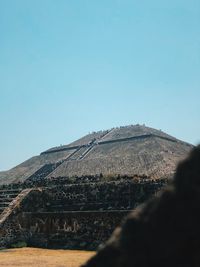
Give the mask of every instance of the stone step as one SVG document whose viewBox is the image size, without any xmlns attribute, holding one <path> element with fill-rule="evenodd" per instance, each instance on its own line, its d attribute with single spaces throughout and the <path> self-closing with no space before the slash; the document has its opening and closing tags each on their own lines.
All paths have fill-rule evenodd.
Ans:
<svg viewBox="0 0 200 267">
<path fill-rule="evenodd" d="M 2 202 L 4 203 L 0 203 L 0 207 L 5 207 L 9 206 L 10 202 Z"/>
<path fill-rule="evenodd" d="M 0 198 L 6 198 L 4 197 L 8 198 L 6 197 L 10 198 L 14 198 L 19 194 L 13 193 L 3 193 L 1 194 L 0 192 Z"/>
<path fill-rule="evenodd" d="M 5 202 L 12 202 L 14 198 L 4 197 L 5 198 L 0 198 L 0 203 Z"/>
<path fill-rule="evenodd" d="M 6 190 L 1 189 L 0 192 L 1 193 L 7 192 L 10 193 L 10 192 L 13 193 L 19 193 L 19 192 L 23 190 L 21 189 L 4 189 Z"/>
<path fill-rule="evenodd" d="M 0 195 L 5 194 L 18 194 L 22 191 L 20 191 L 6 190 L 4 191 L 0 191 Z"/>
</svg>

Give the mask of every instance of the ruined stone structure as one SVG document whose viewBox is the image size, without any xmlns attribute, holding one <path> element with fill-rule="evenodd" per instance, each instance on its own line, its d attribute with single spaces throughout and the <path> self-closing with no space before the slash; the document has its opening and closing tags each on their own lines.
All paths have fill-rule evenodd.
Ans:
<svg viewBox="0 0 200 267">
<path fill-rule="evenodd" d="M 100 244 L 105 242 L 117 225 L 119 225 L 122 219 L 128 212 L 154 195 L 166 184 L 173 175 L 177 162 L 183 158 L 191 150 L 192 146 L 186 143 L 157 130 L 143 126 L 137 125 L 117 128 L 106 131 L 96 132 L 88 135 L 71 144 L 53 148 L 43 152 L 38 156 L 32 158 L 6 172 L 0 173 L 0 247 L 5 247 L 23 241 L 32 246 L 55 248 L 66 248 L 95 249 Z"/>
<path fill-rule="evenodd" d="M 138 207 L 128 215 L 123 224 L 115 230 L 113 234 L 104 247 L 101 247 L 98 253 L 85 264 L 84 267 L 159 267 L 195 267 L 200 266 L 200 232 L 199 228 L 200 222 L 200 155 L 200 145 L 194 148 L 188 157 L 184 161 L 179 164 L 171 186 L 165 188 L 160 195 L 148 201 L 140 207 Z"/>
</svg>

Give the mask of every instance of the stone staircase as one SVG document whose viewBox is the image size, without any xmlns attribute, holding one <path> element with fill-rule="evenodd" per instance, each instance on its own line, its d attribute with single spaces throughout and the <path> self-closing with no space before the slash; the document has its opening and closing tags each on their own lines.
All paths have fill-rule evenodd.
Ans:
<svg viewBox="0 0 200 267">
<path fill-rule="evenodd" d="M 32 182 L 44 179 L 47 176 L 51 173 L 59 166 L 62 164 L 62 161 L 55 163 L 51 163 L 43 165 L 43 166 L 32 175 L 27 178 L 26 181 L 27 182 Z"/>
<path fill-rule="evenodd" d="M 8 207 L 9 205 L 17 196 L 22 190 L 20 189 L 1 189 L 0 192 L 0 215 L 4 210 L 4 209 Z"/>
<path fill-rule="evenodd" d="M 68 157 L 66 161 L 77 160 L 80 158 L 87 148 L 88 147 L 83 146 L 85 147 L 81 147 L 74 152 L 74 153 L 69 156 L 71 157 Z"/>
</svg>

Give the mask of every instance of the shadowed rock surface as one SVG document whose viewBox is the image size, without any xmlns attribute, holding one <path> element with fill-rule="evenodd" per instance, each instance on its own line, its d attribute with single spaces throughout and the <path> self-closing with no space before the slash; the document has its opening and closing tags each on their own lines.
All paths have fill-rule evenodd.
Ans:
<svg viewBox="0 0 200 267">
<path fill-rule="evenodd" d="M 151 200 L 131 213 L 124 222 L 121 227 L 117 228 L 108 242 L 84 267 L 146 267 L 165 266 L 195 267 L 200 266 L 200 145 L 196 148 L 194 148 L 189 157 L 178 165 L 176 173 L 174 177 L 173 185 L 167 189 L 159 196 Z"/>
</svg>

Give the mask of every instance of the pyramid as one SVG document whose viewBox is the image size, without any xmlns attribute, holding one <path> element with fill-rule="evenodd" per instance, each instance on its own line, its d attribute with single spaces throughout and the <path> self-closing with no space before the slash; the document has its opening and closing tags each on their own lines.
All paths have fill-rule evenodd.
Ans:
<svg viewBox="0 0 200 267">
<path fill-rule="evenodd" d="M 75 176 L 94 175 L 126 175 L 130 176 L 139 175 L 144 175 L 156 179 L 164 178 L 173 176 L 175 169 L 177 163 L 184 158 L 187 153 L 192 149 L 192 145 L 177 139 L 161 131 L 142 125 L 130 125 L 103 131 L 94 132 L 85 136 L 70 144 L 51 148 L 43 152 L 39 155 L 31 158 L 8 171 L 0 173 L 0 184 L 5 184 L 23 182 L 28 179 L 47 178 L 71 177 Z"/>
<path fill-rule="evenodd" d="M 31 158 L 8 171 L 0 173 L 0 248 L 7 247 L 23 242 L 29 246 L 49 248 L 59 248 L 93 250 L 106 241 L 113 231 L 127 214 L 148 199 L 155 197 L 160 190 L 169 182 L 175 171 L 177 162 L 184 159 L 193 146 L 175 138 L 161 131 L 141 125 L 133 125 L 91 133 L 68 145 L 50 148 L 39 155 Z"/>
</svg>

